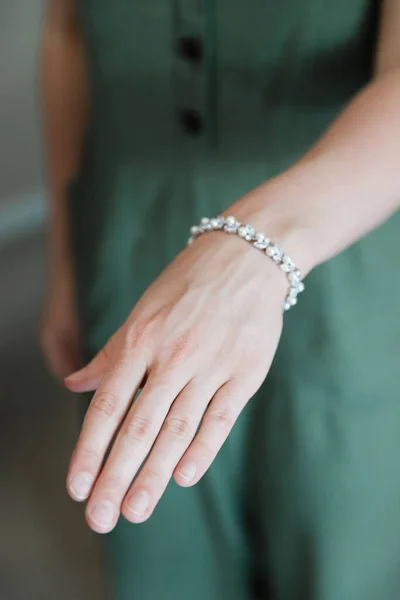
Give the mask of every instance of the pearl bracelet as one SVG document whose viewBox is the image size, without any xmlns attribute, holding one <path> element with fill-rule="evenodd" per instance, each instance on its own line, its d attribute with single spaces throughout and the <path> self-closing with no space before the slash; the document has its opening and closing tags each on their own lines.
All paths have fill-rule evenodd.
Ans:
<svg viewBox="0 0 400 600">
<path fill-rule="evenodd" d="M 281 248 L 262 233 L 257 233 L 254 228 L 250 224 L 243 225 L 232 216 L 224 217 L 218 216 L 214 218 L 202 218 L 200 224 L 191 228 L 191 236 L 188 241 L 188 246 L 192 243 L 194 239 L 207 232 L 220 230 L 228 233 L 237 235 L 249 242 L 256 248 L 264 252 L 286 273 L 289 283 L 289 289 L 285 299 L 284 307 L 284 311 L 288 310 L 297 303 L 297 298 L 299 293 L 303 292 L 305 288 L 300 271 L 289 256 L 285 254 Z"/>
</svg>

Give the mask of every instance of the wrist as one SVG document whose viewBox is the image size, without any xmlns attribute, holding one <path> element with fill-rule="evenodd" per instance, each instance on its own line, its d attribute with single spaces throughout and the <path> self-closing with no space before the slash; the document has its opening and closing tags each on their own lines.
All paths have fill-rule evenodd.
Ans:
<svg viewBox="0 0 400 600">
<path fill-rule="evenodd" d="M 322 261 L 319 252 L 319 245 L 314 243 L 316 239 L 316 220 L 304 204 L 296 198 L 293 189 L 288 188 L 287 183 L 279 177 L 269 181 L 248 193 L 237 202 L 224 212 L 224 217 L 232 213 L 240 222 L 251 224 L 257 231 L 261 231 L 279 245 L 285 253 L 291 256 L 304 276 L 308 273 Z"/>
<path fill-rule="evenodd" d="M 304 275 L 308 274 L 312 269 L 336 255 L 388 218 L 393 211 L 392 203 L 384 211 L 376 200 L 376 191 L 374 187 L 366 184 L 362 176 L 355 177 L 347 161 L 341 160 L 340 156 L 333 156 L 327 152 L 315 151 L 313 155 L 307 155 L 298 163 L 283 173 L 254 189 L 229 208 L 225 214 L 231 213 L 242 222 L 247 222 L 275 240 L 292 257 Z"/>
<path fill-rule="evenodd" d="M 270 260 L 269 263 L 275 263 L 276 267 L 282 272 L 286 274 L 286 293 L 284 297 L 283 310 L 287 311 L 293 306 L 297 304 L 298 296 L 304 289 L 304 284 L 302 280 L 302 274 L 298 267 L 293 260 L 278 244 L 263 233 L 255 229 L 252 225 L 243 223 L 237 220 L 232 214 L 226 217 L 220 216 L 210 218 L 206 217 L 202 218 L 199 224 L 191 227 L 191 236 L 187 243 L 190 245 L 205 233 L 207 238 L 214 233 L 218 233 L 223 232 L 232 236 L 237 236 L 248 243 L 259 252 L 259 257 L 263 254 L 268 256 Z M 234 260 L 237 269 L 241 261 Z M 257 269 L 257 280 L 261 281 L 260 276 Z M 250 276 L 251 271 L 246 269 Z M 276 274 L 279 270 L 274 268 Z M 254 258 L 252 262 L 254 267 Z"/>
</svg>

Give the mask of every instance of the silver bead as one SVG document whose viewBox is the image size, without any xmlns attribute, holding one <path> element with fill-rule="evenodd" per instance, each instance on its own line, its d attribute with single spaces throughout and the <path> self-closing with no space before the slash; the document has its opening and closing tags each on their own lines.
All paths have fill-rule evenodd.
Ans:
<svg viewBox="0 0 400 600">
<path fill-rule="evenodd" d="M 254 247 L 258 248 L 256 249 L 264 250 L 266 247 L 267 246 L 265 242 L 256 242 L 258 241 L 254 242 Z"/>
<path fill-rule="evenodd" d="M 290 264 L 282 262 L 280 266 L 280 267 L 284 272 L 288 273 L 292 271 L 294 267 L 294 263 Z"/>
<path fill-rule="evenodd" d="M 204 226 L 209 224 L 210 220 L 209 218 L 205 217 L 204 216 L 201 220 L 201 225 L 203 225 Z"/>
<path fill-rule="evenodd" d="M 210 224 L 213 230 L 214 229 L 219 229 L 219 223 L 218 219 L 214 218 L 212 220 L 211 218 Z"/>
<path fill-rule="evenodd" d="M 301 274 L 299 270 L 297 269 L 291 272 L 290 272 L 288 276 L 291 283 L 293 284 L 297 284 L 299 283 L 301 278 Z"/>
<path fill-rule="evenodd" d="M 190 230 L 192 236 L 195 236 L 200 234 L 200 230 L 198 226 L 192 226 Z"/>
<path fill-rule="evenodd" d="M 286 302 L 293 306 L 297 304 L 297 297 L 288 296 L 286 300 Z"/>
<path fill-rule="evenodd" d="M 267 255 L 271 257 L 275 262 L 279 262 L 282 260 L 283 256 L 283 252 L 281 248 L 276 244 L 274 244 L 268 247 L 266 250 Z"/>
<path fill-rule="evenodd" d="M 274 246 L 268 246 L 266 249 L 266 254 L 271 258 L 275 255 Z"/>
<path fill-rule="evenodd" d="M 305 287 L 304 283 L 301 281 L 300 281 L 297 286 L 297 290 L 299 294 L 300 293 L 304 291 Z"/>
<path fill-rule="evenodd" d="M 224 227 L 225 223 L 225 219 L 223 216 L 219 216 L 215 218 L 218 223 L 217 229 L 222 229 Z"/>
<path fill-rule="evenodd" d="M 267 243 L 266 243 L 264 234 L 262 233 L 256 233 L 255 236 L 254 246 L 259 249 L 264 249 L 267 247 Z"/>
<path fill-rule="evenodd" d="M 234 217 L 230 216 L 226 218 L 225 223 L 224 230 L 229 233 L 236 233 L 238 229 L 241 225 Z"/>
<path fill-rule="evenodd" d="M 298 288 L 296 287 L 291 287 L 289 291 L 288 297 L 297 297 L 298 293 Z"/>
<path fill-rule="evenodd" d="M 245 238 L 247 235 L 247 230 L 246 226 L 242 226 L 238 228 L 237 232 L 240 237 Z"/>
<path fill-rule="evenodd" d="M 193 243 L 194 239 L 193 237 L 190 237 L 187 242 L 187 246 L 189 246 Z"/>
<path fill-rule="evenodd" d="M 288 273 L 292 271 L 295 267 L 294 263 L 290 257 L 286 255 L 284 255 L 282 260 L 282 264 L 280 266 L 283 271 Z"/>
<path fill-rule="evenodd" d="M 253 227 L 250 225 L 246 225 L 246 232 L 245 239 L 248 241 L 252 241 L 255 237 L 255 232 L 256 234 L 254 227 Z"/>
<path fill-rule="evenodd" d="M 291 304 L 287 302 L 285 302 L 284 307 L 284 311 L 288 311 L 291 307 Z"/>
</svg>

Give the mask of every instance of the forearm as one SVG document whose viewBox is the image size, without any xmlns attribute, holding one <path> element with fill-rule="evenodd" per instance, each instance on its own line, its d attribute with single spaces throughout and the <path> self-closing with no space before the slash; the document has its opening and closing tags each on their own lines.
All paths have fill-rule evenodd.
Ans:
<svg viewBox="0 0 400 600">
<path fill-rule="evenodd" d="M 400 207 L 400 69 L 393 69 L 374 81 L 359 93 L 310 151 L 297 163 L 287 171 L 253 191 L 235 205 L 232 210 L 240 220 L 251 219 L 258 228 L 274 235 L 302 266 L 305 273 L 336 254 L 384 221 Z"/>
<path fill-rule="evenodd" d="M 49 204 L 49 221 L 50 267 L 54 272 L 68 267 L 70 253 L 66 196 L 67 185 L 76 173 L 78 167 L 88 106 L 83 47 L 75 24 L 72 0 L 53 0 L 49 5 L 43 36 L 41 63 L 41 79 L 45 152 L 46 157 Z"/>
</svg>

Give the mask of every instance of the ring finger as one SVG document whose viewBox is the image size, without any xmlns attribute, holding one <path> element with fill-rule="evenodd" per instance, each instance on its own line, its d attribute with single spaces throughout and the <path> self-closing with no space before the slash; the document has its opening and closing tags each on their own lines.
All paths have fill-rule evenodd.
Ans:
<svg viewBox="0 0 400 600">
<path fill-rule="evenodd" d="M 231 380 L 220 387 L 212 399 L 204 415 L 200 428 L 191 444 L 180 461 L 175 471 L 174 477 L 177 483 L 182 486 L 188 486 L 197 483 L 208 469 L 228 436 L 241 412 L 251 395 L 246 395 L 243 389 L 239 389 L 237 383 Z M 185 476 L 185 472 L 192 476 Z"/>
<path fill-rule="evenodd" d="M 150 516 L 163 493 L 180 459 L 193 440 L 206 408 L 218 387 L 218 383 L 196 378 L 187 384 L 173 404 L 168 414 L 155 444 L 143 468 L 129 491 L 123 504 L 122 511 L 126 519 L 136 523 L 144 521 Z M 187 465 L 187 477 L 190 478 L 195 474 L 191 472 L 194 465 Z"/>
</svg>

